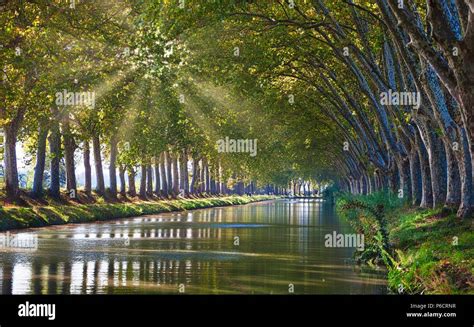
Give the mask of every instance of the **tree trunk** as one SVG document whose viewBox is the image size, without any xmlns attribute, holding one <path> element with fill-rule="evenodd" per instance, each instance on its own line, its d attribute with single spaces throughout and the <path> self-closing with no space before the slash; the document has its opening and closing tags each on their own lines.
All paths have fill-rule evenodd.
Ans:
<svg viewBox="0 0 474 327">
<path fill-rule="evenodd" d="M 66 169 L 66 184 L 67 192 L 73 192 L 74 196 L 77 192 L 77 186 L 75 172 L 75 166 L 74 153 L 76 148 L 76 144 L 71 133 L 70 128 L 69 122 L 65 121 L 63 124 L 63 135 L 64 153 Z"/>
<path fill-rule="evenodd" d="M 183 187 L 184 191 L 184 195 L 187 196 L 189 195 L 189 183 L 188 164 L 188 156 L 187 151 L 185 148 L 182 153 L 181 160 L 182 169 Z"/>
<path fill-rule="evenodd" d="M 184 155 L 182 151 L 179 154 L 179 189 L 184 191 L 184 187 L 185 163 L 183 162 L 184 158 Z"/>
<path fill-rule="evenodd" d="M 103 170 L 102 163 L 101 154 L 100 143 L 100 139 L 98 135 L 94 135 L 92 139 L 93 143 L 94 162 L 95 166 L 96 182 L 97 183 L 96 188 L 96 192 L 101 195 L 105 195 L 105 186 Z"/>
<path fill-rule="evenodd" d="M 131 197 L 135 197 L 136 196 L 136 192 L 135 175 L 135 171 L 133 167 L 129 167 L 128 170 L 128 174 L 129 194 Z"/>
<path fill-rule="evenodd" d="M 224 186 L 223 173 L 221 165 L 221 163 L 219 160 L 218 169 L 218 194 L 223 194 L 225 193 Z"/>
<path fill-rule="evenodd" d="M 419 205 L 421 200 L 421 174 L 419 156 L 416 148 L 416 144 L 412 142 L 412 147 L 409 154 L 410 158 L 409 163 L 410 161 L 410 177 L 411 185 L 412 201 L 412 205 Z"/>
<path fill-rule="evenodd" d="M 420 133 L 416 132 L 415 136 L 417 145 L 416 150 L 417 150 L 420 164 L 421 176 L 421 196 L 420 207 L 425 208 L 429 208 L 433 206 L 433 199 L 431 177 L 431 171 L 429 163 L 428 154 L 424 143 L 421 138 Z"/>
<path fill-rule="evenodd" d="M 155 194 L 158 196 L 160 196 L 160 189 L 161 185 L 160 180 L 161 179 L 160 176 L 159 161 L 159 157 L 155 157 L 154 160 L 155 179 Z"/>
<path fill-rule="evenodd" d="M 217 165 L 213 165 L 211 181 L 211 186 L 210 188 L 211 194 L 217 194 L 217 185 L 216 181 L 217 173 Z"/>
<path fill-rule="evenodd" d="M 438 207 L 444 205 L 446 199 L 444 177 L 445 172 L 442 168 L 442 156 L 445 159 L 444 151 L 441 151 L 441 147 L 438 141 L 439 140 L 435 133 L 429 124 L 425 122 L 422 122 L 422 130 L 421 135 L 424 139 L 422 140 L 425 145 L 428 156 L 429 167 L 430 171 L 430 175 L 432 198 L 432 204 L 433 208 Z"/>
<path fill-rule="evenodd" d="M 459 175 L 458 164 L 453 152 L 450 141 L 443 137 L 443 143 L 446 156 L 446 166 L 447 182 L 445 206 L 451 208 L 455 208 L 459 206 L 461 194 L 460 193 L 461 188 Z"/>
<path fill-rule="evenodd" d="M 193 157 L 192 160 L 192 177 L 191 181 L 190 190 L 191 194 L 195 194 L 197 189 L 196 185 L 197 181 L 198 168 L 198 164 L 196 158 Z"/>
<path fill-rule="evenodd" d="M 172 154 L 172 156 L 170 152 L 170 159 L 172 160 L 172 164 L 173 184 L 173 194 L 174 196 L 178 196 L 180 192 L 179 187 L 179 175 L 178 158 L 178 154 Z"/>
<path fill-rule="evenodd" d="M 145 164 L 141 164 L 141 171 L 140 184 L 140 188 L 139 193 L 140 197 L 144 199 L 146 198 L 146 194 L 147 188 L 146 189 L 147 173 L 147 168 Z"/>
<path fill-rule="evenodd" d="M 367 179 L 369 183 L 369 194 L 373 194 L 375 191 L 374 177 L 372 176 L 375 176 L 367 172 Z M 314 188 L 313 190 L 312 188 L 310 192 L 312 196 L 314 192 L 313 193 Z"/>
<path fill-rule="evenodd" d="M 397 163 L 398 172 L 399 176 L 399 187 L 403 190 L 403 194 L 404 200 L 408 201 L 409 203 L 412 199 L 411 189 L 410 172 L 410 161 L 403 158 L 400 158 Z"/>
<path fill-rule="evenodd" d="M 446 161 L 446 156 L 444 152 L 444 149 L 440 140 L 433 132 L 432 135 L 433 137 L 431 141 L 432 143 L 430 168 L 431 170 L 431 177 L 433 197 L 433 208 L 435 207 L 444 206 L 446 199 L 446 170 L 443 166 Z"/>
<path fill-rule="evenodd" d="M 46 147 L 48 132 L 48 128 L 42 123 L 39 128 L 38 141 L 36 155 L 36 163 L 34 171 L 34 177 L 32 195 L 33 197 L 38 198 L 42 197 L 44 192 L 43 187 L 44 175 L 46 155 Z"/>
<path fill-rule="evenodd" d="M 166 165 L 166 157 L 165 152 L 162 152 L 160 155 L 160 159 L 159 161 L 161 178 L 162 188 L 162 195 L 166 197 L 169 195 L 168 186 L 168 179 L 167 177 L 165 165 Z"/>
<path fill-rule="evenodd" d="M 85 141 L 84 142 L 83 158 L 84 162 L 85 180 L 85 193 L 89 196 L 91 195 L 92 191 L 92 176 L 90 160 L 90 147 L 89 140 Z"/>
<path fill-rule="evenodd" d="M 18 197 L 19 193 L 17 160 L 16 151 L 17 131 L 14 125 L 10 124 L 7 124 L 4 129 L 5 131 L 5 155 L 4 159 L 5 165 L 5 175 L 6 191 L 7 197 L 11 199 L 15 199 Z"/>
<path fill-rule="evenodd" d="M 117 184 L 116 171 L 117 151 L 118 153 L 117 145 L 118 141 L 116 136 L 115 134 L 111 136 L 110 145 L 110 162 L 109 169 L 110 191 L 110 195 L 114 198 L 116 198 L 117 194 Z"/>
<path fill-rule="evenodd" d="M 180 169 L 180 189 L 183 190 L 183 195 L 186 196 L 187 194 L 186 183 L 185 178 L 186 180 L 187 170 L 187 162 L 185 150 L 183 150 L 180 154 L 180 159 L 179 163 Z"/>
<path fill-rule="evenodd" d="M 50 161 L 51 176 L 51 180 L 50 185 L 49 192 L 52 197 L 59 198 L 60 196 L 60 155 L 61 157 L 60 148 L 60 135 L 59 124 L 55 119 L 52 123 L 51 132 L 49 137 L 50 151 L 51 163 Z"/>
<path fill-rule="evenodd" d="M 199 192 L 200 194 L 204 193 L 205 189 L 205 174 L 204 159 L 201 159 L 199 167 L 199 188 L 198 186 Z"/>
<path fill-rule="evenodd" d="M 469 217 L 472 212 L 472 190 L 473 184 L 472 173 L 473 169 L 472 165 L 470 149 L 465 130 L 459 127 L 461 136 L 462 143 L 458 151 L 453 151 L 457 158 L 461 187 L 461 198 L 459 208 L 458 206 L 457 216 L 461 218 Z"/>
<path fill-rule="evenodd" d="M 148 195 L 152 196 L 153 194 L 153 169 L 150 163 L 149 165 L 148 163 L 147 168 L 147 191 Z"/>
<path fill-rule="evenodd" d="M 243 181 L 239 181 L 237 184 L 237 194 L 239 195 L 243 195 L 244 193 L 244 185 Z"/>
<path fill-rule="evenodd" d="M 120 164 L 119 166 L 119 170 L 120 188 L 120 193 L 122 196 L 126 196 L 126 186 L 125 173 L 125 169 L 124 165 Z"/>
<path fill-rule="evenodd" d="M 210 184 L 211 178 L 210 173 L 209 164 L 207 159 L 204 160 L 205 174 L 205 191 L 208 195 L 210 192 Z"/>
<path fill-rule="evenodd" d="M 172 177 L 173 179 L 172 168 L 172 159 L 170 154 L 166 151 L 165 150 L 164 155 L 166 168 L 167 178 L 168 190 L 168 194 L 173 196 L 173 182 Z"/>
</svg>

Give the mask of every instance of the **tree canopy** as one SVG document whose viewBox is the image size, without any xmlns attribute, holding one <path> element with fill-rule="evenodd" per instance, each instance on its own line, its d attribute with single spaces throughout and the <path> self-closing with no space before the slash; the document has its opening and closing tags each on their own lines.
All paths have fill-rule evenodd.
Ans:
<svg viewBox="0 0 474 327">
<path fill-rule="evenodd" d="M 110 1 L 6 0 L 0 2 L 1 43 L 0 58 L 3 75 L 0 85 L 0 118 L 5 136 L 5 187 L 9 196 L 15 198 L 19 191 L 16 143 L 22 144 L 29 167 L 34 168 L 33 195 L 42 196 L 46 187 L 52 196 L 59 196 L 62 169 L 66 177 L 65 189 L 74 195 L 79 183 L 89 195 L 94 184 L 99 194 L 116 197 L 118 193 L 136 195 L 135 178 L 140 177 L 140 196 L 174 196 L 192 194 L 259 191 L 287 193 L 310 181 L 313 185 L 332 185 L 353 193 L 370 193 L 384 188 L 421 207 L 442 206 L 457 207 L 459 217 L 471 214 L 474 86 L 474 8 L 470 0 L 403 1 L 391 0 L 356 1 L 288 0 L 263 1 L 133 0 Z M 77 182 L 78 165 L 84 166 L 84 181 Z M 217 144 L 224 141 L 231 144 L 222 152 Z M 93 155 L 95 177 L 93 181 L 90 161 Z M 108 177 L 103 174 L 104 164 L 109 170 Z"/>
</svg>

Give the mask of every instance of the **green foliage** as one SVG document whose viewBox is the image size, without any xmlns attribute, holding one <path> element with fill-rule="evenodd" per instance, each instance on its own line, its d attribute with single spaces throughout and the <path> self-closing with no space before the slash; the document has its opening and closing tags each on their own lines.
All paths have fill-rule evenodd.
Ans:
<svg viewBox="0 0 474 327">
<path fill-rule="evenodd" d="M 337 209 L 340 215 L 349 221 L 356 231 L 364 233 L 366 242 L 365 250 L 360 254 L 358 259 L 362 262 L 372 262 L 384 264 L 388 271 L 388 286 L 394 293 L 418 294 L 422 293 L 436 294 L 471 293 L 474 288 L 474 240 L 471 221 L 457 219 L 455 214 L 445 209 L 412 209 L 404 206 L 402 202 L 395 196 L 385 193 L 377 193 L 369 196 L 355 196 L 344 194 L 340 195 L 337 202 Z M 386 215 L 383 220 L 377 219 L 373 208 L 384 206 Z M 382 225 L 388 232 L 388 243 L 383 241 Z"/>
<path fill-rule="evenodd" d="M 359 256 L 359 260 L 363 262 L 373 262 L 378 263 L 382 261 L 388 264 L 392 264 L 387 255 L 390 251 L 390 247 L 388 235 L 388 226 L 386 213 L 394 211 L 402 206 L 402 201 L 393 194 L 384 192 L 378 192 L 366 196 L 346 194 L 343 194 L 338 198 L 336 208 L 341 217 L 346 218 L 358 233 L 364 234 L 365 243 L 365 248 Z"/>
</svg>

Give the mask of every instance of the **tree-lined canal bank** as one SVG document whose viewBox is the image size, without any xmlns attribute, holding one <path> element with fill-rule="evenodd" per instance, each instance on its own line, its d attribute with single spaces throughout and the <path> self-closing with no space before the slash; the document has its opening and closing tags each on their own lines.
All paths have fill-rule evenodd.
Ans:
<svg viewBox="0 0 474 327">
<path fill-rule="evenodd" d="M 80 223 L 114 219 L 168 212 L 198 209 L 212 207 L 245 204 L 253 202 L 275 199 L 277 196 L 265 195 L 254 195 L 252 196 L 236 196 L 181 199 L 142 200 L 115 202 L 98 202 L 86 204 L 80 204 L 76 202 L 70 202 L 69 204 L 57 202 L 39 206 L 21 207 L 0 207 L 0 231 L 37 227 L 42 227 L 52 225 L 59 225 L 71 223 Z"/>
</svg>

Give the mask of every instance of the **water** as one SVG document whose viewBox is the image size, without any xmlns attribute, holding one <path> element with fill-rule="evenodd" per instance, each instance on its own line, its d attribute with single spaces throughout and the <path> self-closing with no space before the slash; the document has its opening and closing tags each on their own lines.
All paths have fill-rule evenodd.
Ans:
<svg viewBox="0 0 474 327">
<path fill-rule="evenodd" d="M 286 294 L 293 289 L 295 294 L 380 294 L 386 291 L 384 272 L 355 266 L 351 259 L 355 248 L 329 248 L 324 246 L 325 240 L 324 235 L 335 231 L 339 233 L 352 233 L 351 229 L 336 216 L 333 206 L 319 200 L 300 199 L 296 200 L 278 200 L 231 207 L 214 208 L 185 212 L 163 214 L 87 224 L 55 226 L 16 232 L 25 238 L 38 239 L 38 249 L 33 251 L 3 250 L 0 254 L 0 289 L 3 294 L 85 294 L 116 293 L 221 294 Z"/>
</svg>

